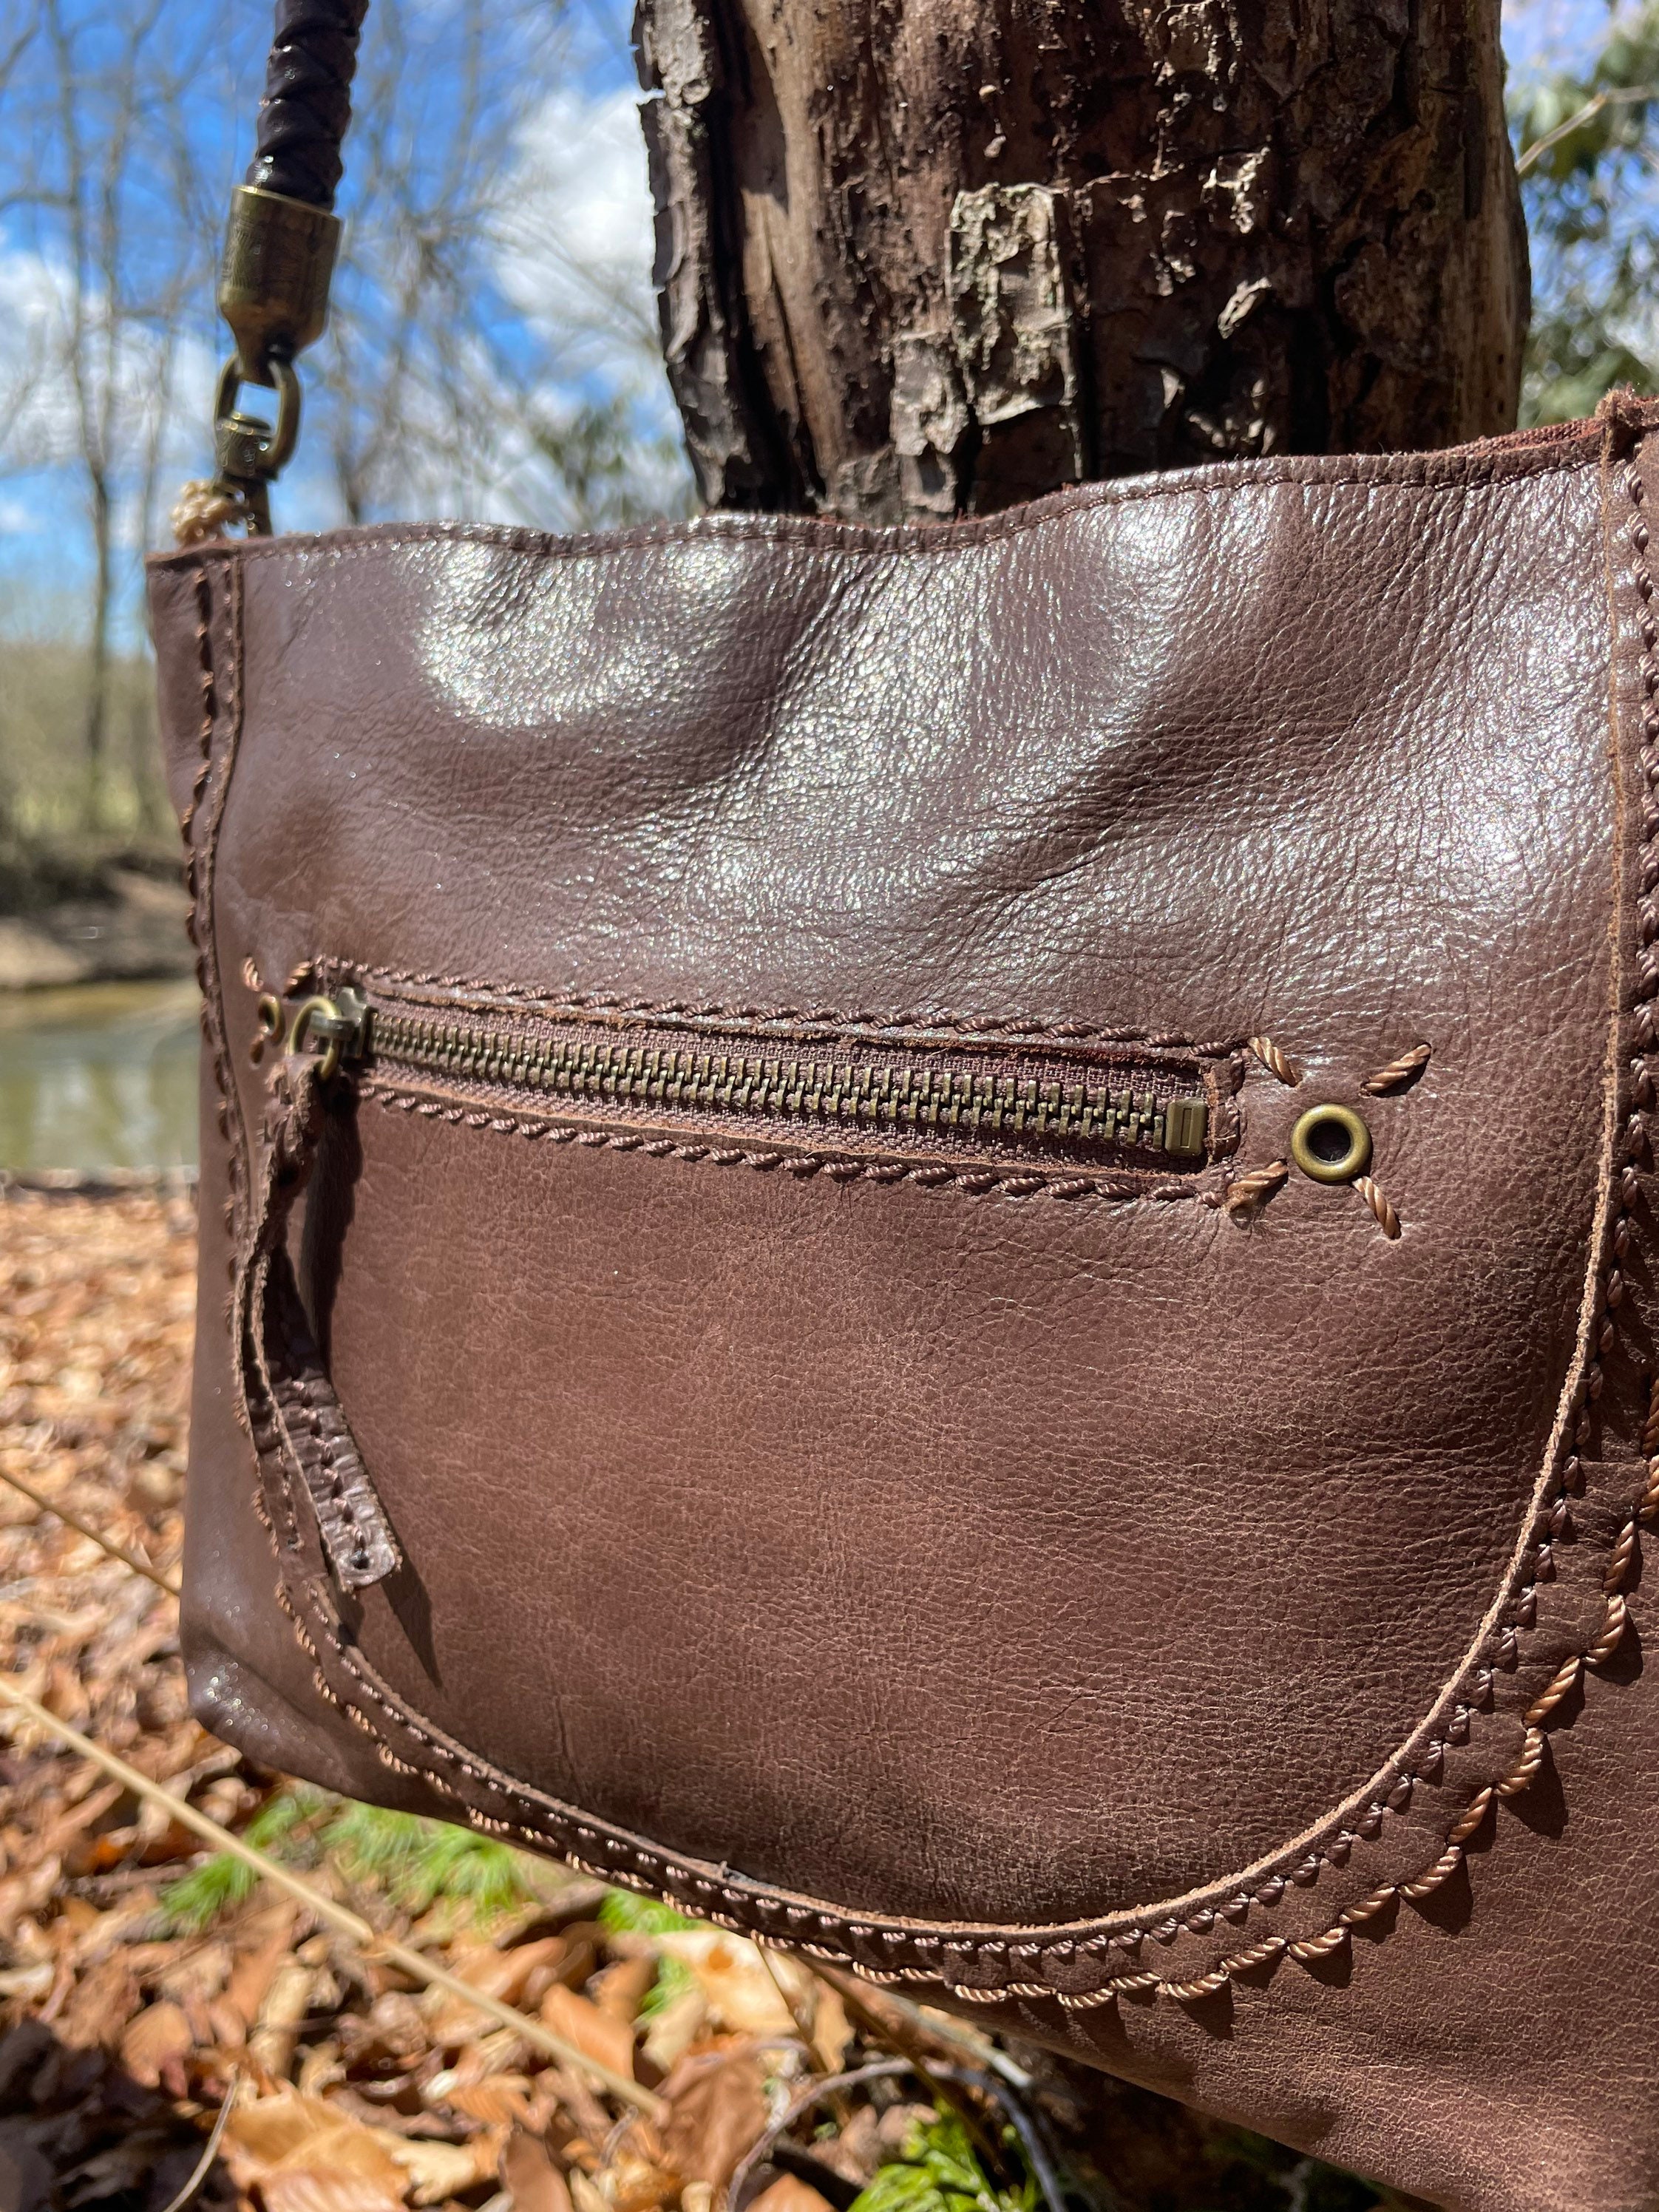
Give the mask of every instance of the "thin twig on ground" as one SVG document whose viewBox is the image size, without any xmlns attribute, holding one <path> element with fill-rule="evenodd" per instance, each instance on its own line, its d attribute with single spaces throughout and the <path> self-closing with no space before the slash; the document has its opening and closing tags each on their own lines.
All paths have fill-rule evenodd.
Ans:
<svg viewBox="0 0 1659 2212">
<path fill-rule="evenodd" d="M 427 1960 L 420 1953 L 376 1931 L 369 1922 L 77 1730 L 0 1675 L 0 1698 L 102 1769 L 138 1796 L 166 1808 L 173 1818 L 222 1850 L 238 1858 L 352 1941 L 364 1955 L 392 1964 L 422 1984 L 441 1989 L 514 2032 L 534 2048 L 585 2075 L 654 2120 L 665 2115 L 663 2101 L 641 2085 L 591 2057 L 528 2016 Z"/>
</svg>

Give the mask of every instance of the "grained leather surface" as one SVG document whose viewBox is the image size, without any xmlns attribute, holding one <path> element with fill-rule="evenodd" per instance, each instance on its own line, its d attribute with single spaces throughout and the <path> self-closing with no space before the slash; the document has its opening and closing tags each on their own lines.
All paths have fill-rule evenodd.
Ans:
<svg viewBox="0 0 1659 2212">
<path fill-rule="evenodd" d="M 190 827 L 211 1034 L 204 1218 L 228 1198 L 246 1245 L 268 1115 L 254 998 L 307 971 L 383 989 L 408 976 L 653 1009 L 811 1010 L 864 1031 L 917 1018 L 991 1034 L 1081 1027 L 1242 1054 L 1239 1143 L 1171 1199 L 1024 1196 L 532 1139 L 510 1114 L 447 1120 L 367 1079 L 337 1099 L 295 1245 L 329 1375 L 405 1558 L 389 1583 L 343 1596 L 277 1463 L 234 1429 L 235 1364 L 206 1243 L 186 1639 L 209 1723 L 336 1786 L 478 1818 L 728 1918 L 854 1960 L 1455 2206 L 1606 2209 L 1650 2203 L 1659 2172 L 1644 1854 L 1654 1723 L 1638 1675 L 1648 1307 L 1640 1049 L 1644 1044 L 1642 423 L 1425 458 L 1253 465 L 1070 495 L 998 522 L 921 534 L 729 521 L 570 545 L 507 532 L 393 530 L 198 550 L 152 571 L 173 780 Z M 1294 1174 L 1254 1210 L 1228 1203 L 1325 1099 L 1364 1114 L 1379 1202 Z M 356 1727 L 313 1691 L 252 1502 L 260 1481 L 283 1548 L 286 1600 Z M 1380 1097 L 1365 1079 L 1419 1043 L 1428 1066 Z"/>
</svg>

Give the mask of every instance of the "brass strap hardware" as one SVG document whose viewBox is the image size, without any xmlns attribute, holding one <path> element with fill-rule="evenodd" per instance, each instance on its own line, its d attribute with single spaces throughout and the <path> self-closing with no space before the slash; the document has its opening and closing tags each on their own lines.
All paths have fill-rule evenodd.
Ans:
<svg viewBox="0 0 1659 2212">
<path fill-rule="evenodd" d="M 215 408 L 215 490 L 236 501 L 249 535 L 270 535 L 269 486 L 291 457 L 297 439 L 301 411 L 301 389 L 297 373 L 289 361 L 270 361 L 263 379 L 276 392 L 277 406 L 275 429 L 262 418 L 242 412 L 235 404 L 243 380 L 240 356 L 232 356 L 221 371 Z"/>
<path fill-rule="evenodd" d="M 241 185 L 233 191 L 216 300 L 219 310 L 235 337 L 244 377 L 258 381 L 267 362 L 290 359 L 319 338 L 326 324 L 330 285 L 341 232 L 340 220 L 330 211 L 274 192 Z"/>
<path fill-rule="evenodd" d="M 242 185 L 233 191 L 217 297 L 220 310 L 236 340 L 236 352 L 221 372 L 215 406 L 215 493 L 232 503 L 250 536 L 270 533 L 269 486 L 292 457 L 301 423 L 301 387 L 294 357 L 320 336 L 326 324 L 329 288 L 342 226 L 332 212 L 276 193 Z M 276 398 L 276 425 L 240 410 L 236 403 L 244 383 L 271 388 Z"/>
</svg>

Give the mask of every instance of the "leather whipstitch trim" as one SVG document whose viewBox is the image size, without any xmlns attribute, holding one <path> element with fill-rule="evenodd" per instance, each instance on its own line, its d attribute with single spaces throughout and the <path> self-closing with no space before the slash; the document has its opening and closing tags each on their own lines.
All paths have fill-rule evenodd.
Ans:
<svg viewBox="0 0 1659 2212">
<path fill-rule="evenodd" d="M 1011 1977 L 989 1986 L 957 1981 L 938 1963 L 879 1966 L 848 1943 L 938 1953 L 997 1967 L 1044 1954 L 1122 1954 L 1165 1928 L 1061 1936 L 1054 1944 L 886 1926 L 719 1878 L 560 1807 L 495 1771 L 404 1711 L 362 1660 L 306 1577 L 295 1595 L 362 1699 L 384 1715 L 382 1724 L 334 1689 L 319 1667 L 318 1690 L 376 1741 L 377 1753 L 393 1771 L 417 1774 L 473 1824 L 549 1848 L 621 1886 L 661 1890 L 708 1919 L 850 1965 L 873 1979 L 928 1982 L 964 2002 L 990 2003 L 1021 1997 L 1083 2010 L 1118 1996 L 1147 1991 L 1188 2003 L 1216 1992 L 1232 1977 L 1289 1956 L 1309 1963 L 1340 1946 L 1347 1930 L 1374 1917 L 1398 1898 L 1416 1901 L 1440 1886 L 1462 1863 L 1464 1846 L 1498 1800 L 1525 1789 L 1543 1760 L 1543 1727 L 1587 1668 L 1602 1665 L 1617 1649 L 1629 1617 L 1620 1583 L 1636 1558 L 1636 1522 L 1659 1513 L 1659 1456 L 1650 1465 L 1642 1497 L 1606 1559 L 1606 1614 L 1589 1644 L 1564 1662 L 1527 1712 L 1522 1756 L 1501 1778 L 1477 1791 L 1452 1825 L 1437 1855 L 1414 1878 L 1383 1884 L 1342 1910 L 1327 1928 L 1296 1940 L 1272 1935 L 1226 1956 L 1207 1972 L 1188 1978 L 1145 1971 L 1112 1975 L 1102 1988 L 1079 1992 Z M 1603 1388 L 1601 1355 L 1611 1348 L 1620 1287 L 1616 1261 L 1638 1186 L 1629 1153 L 1648 1150 L 1641 1115 L 1627 1123 L 1609 1251 L 1597 1278 L 1599 1330 L 1574 1396 L 1574 1443 L 1586 1448 L 1595 1434 L 1590 1410 Z M 1644 896 L 1659 884 L 1659 724 L 1651 704 L 1659 680 L 1645 554 L 1641 483 L 1632 467 L 1627 486 L 1639 514 L 1632 530 L 1644 616 L 1644 749 L 1649 831 L 1643 846 Z M 1344 1865 L 1352 1850 L 1410 1802 L 1414 1774 L 1403 1771 L 1383 1802 L 1291 1876 L 1314 1881 L 1322 1864 Z M 1558 1536 L 1583 1484 L 1584 1467 L 1575 1451 L 1542 1517 Z M 503 1820 L 464 1803 L 441 1767 L 468 1784 L 517 1803 L 534 1821 Z M 1494 1640 L 1499 1663 L 1516 1650 L 1516 1635 L 1535 1620 L 1535 1589 L 1526 1589 Z M 1644 1048 L 1655 1042 L 1654 997 L 1659 990 L 1659 963 L 1644 958 L 1637 1030 Z M 1223 1911 L 1229 1918 L 1279 1902 L 1287 1888 L 1276 1875 Z M 384 1724 L 410 1737 L 434 1764 L 402 1760 L 380 1731 Z M 276 1455 L 291 1552 L 301 1552 L 290 1483 Z M 289 1590 L 279 1588 L 278 1601 L 313 1658 L 318 1650 Z M 1494 1674 L 1486 1667 L 1473 1674 L 1474 1706 L 1491 1709 Z M 1446 1733 L 1461 1741 L 1474 1714 L 1460 1705 Z M 1194 1935 L 1218 1917 L 1204 1907 L 1184 1925 Z M 216 1053 L 215 1073 L 223 1095 L 230 1072 Z M 1649 1450 L 1659 1442 L 1659 1415 L 1644 1438 Z M 1420 1765 L 1431 1767 L 1440 1747 L 1430 1744 Z M 813 1937 L 835 1934 L 848 1940 L 827 1944 Z"/>
<path fill-rule="evenodd" d="M 1144 1969 L 1113 1974 L 1095 1990 L 1067 1991 L 1048 1984 L 1005 1978 L 990 1986 L 957 1981 L 935 1964 L 878 1966 L 868 1954 L 822 1936 L 858 1930 L 868 1945 L 898 1937 L 907 1948 L 947 1949 L 968 1960 L 1030 1948 L 999 1937 L 921 1936 L 740 1888 L 542 1800 L 405 1712 L 354 1650 L 339 1625 L 304 1579 L 283 1602 L 308 1653 L 317 1655 L 313 1628 L 353 1685 L 344 1697 L 319 1673 L 319 1686 L 375 1743 L 394 1771 L 417 1773 L 471 1823 L 543 1850 L 550 1845 L 585 1870 L 624 1887 L 662 1892 L 707 1919 L 854 1967 L 872 1979 L 938 1985 L 962 2002 L 988 2004 L 1012 2000 L 1055 2002 L 1066 2010 L 1088 2010 L 1121 1996 L 1157 1993 L 1186 2003 L 1215 1993 L 1231 1978 L 1285 1958 L 1310 1965 L 1343 1945 L 1352 1928 L 1375 1917 L 1396 1899 L 1419 1903 L 1449 1879 L 1463 1862 L 1465 1846 L 1499 1800 L 1516 1796 L 1536 1777 L 1544 1756 L 1542 1727 L 1528 1725 L 1519 1759 L 1495 1783 L 1480 1790 L 1461 1812 L 1431 1860 L 1415 1877 L 1378 1886 L 1314 1934 L 1297 1939 L 1273 1934 L 1229 1954 L 1207 1974 L 1192 1979 Z M 1573 1673 L 1610 1656 L 1624 1631 L 1625 1600 L 1615 1595 L 1595 1644 L 1572 1662 Z M 459 1799 L 459 1788 L 469 1784 L 516 1805 L 520 1817 L 505 1820 Z M 414 1762 L 400 1759 L 380 1732 L 384 1723 L 408 1736 L 424 1756 Z M 1122 1960 L 1154 1931 L 1136 1929 L 1100 1942 Z M 301 1551 L 291 1486 L 282 1484 L 289 1549 Z M 1410 1777 L 1402 1777 L 1396 1802 L 1373 1808 L 1377 1819 L 1409 1803 Z M 1266 1884 L 1253 1902 L 1277 1903 L 1286 1885 Z M 791 1921 L 817 1923 L 811 1934 L 790 1929 Z M 1087 1938 L 1068 1949 L 1096 1950 Z"/>
<path fill-rule="evenodd" d="M 196 951 L 196 975 L 202 994 L 201 1024 L 214 1077 L 218 1130 L 227 1143 L 227 1225 L 231 1240 L 233 1279 L 246 1210 L 246 1164 L 250 1152 L 231 1068 L 216 944 L 213 898 L 218 837 L 240 735 L 241 702 L 240 577 L 232 571 L 226 611 L 232 634 L 228 674 L 222 698 L 213 660 L 213 589 L 205 563 L 198 562 L 195 574 L 196 629 L 201 698 L 200 758 L 180 828 L 187 851 L 185 878 L 191 905 L 185 928 Z M 215 734 L 222 714 L 227 736 L 216 781 L 213 781 Z M 208 800 L 206 818 L 198 825 L 204 799 Z"/>
</svg>

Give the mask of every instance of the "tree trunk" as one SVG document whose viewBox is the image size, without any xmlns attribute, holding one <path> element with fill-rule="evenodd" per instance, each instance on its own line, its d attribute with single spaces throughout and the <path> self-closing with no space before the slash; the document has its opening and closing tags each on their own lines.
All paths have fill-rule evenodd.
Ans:
<svg viewBox="0 0 1659 2212">
<path fill-rule="evenodd" d="M 1504 118 L 1496 4 L 1473 0 L 640 0 L 635 24 L 657 219 L 657 276 L 665 354 L 702 495 L 714 507 L 825 511 L 872 523 L 990 511 L 1075 480 L 1253 454 L 1430 447 L 1513 427 L 1528 295 L 1525 241 Z"/>
</svg>

